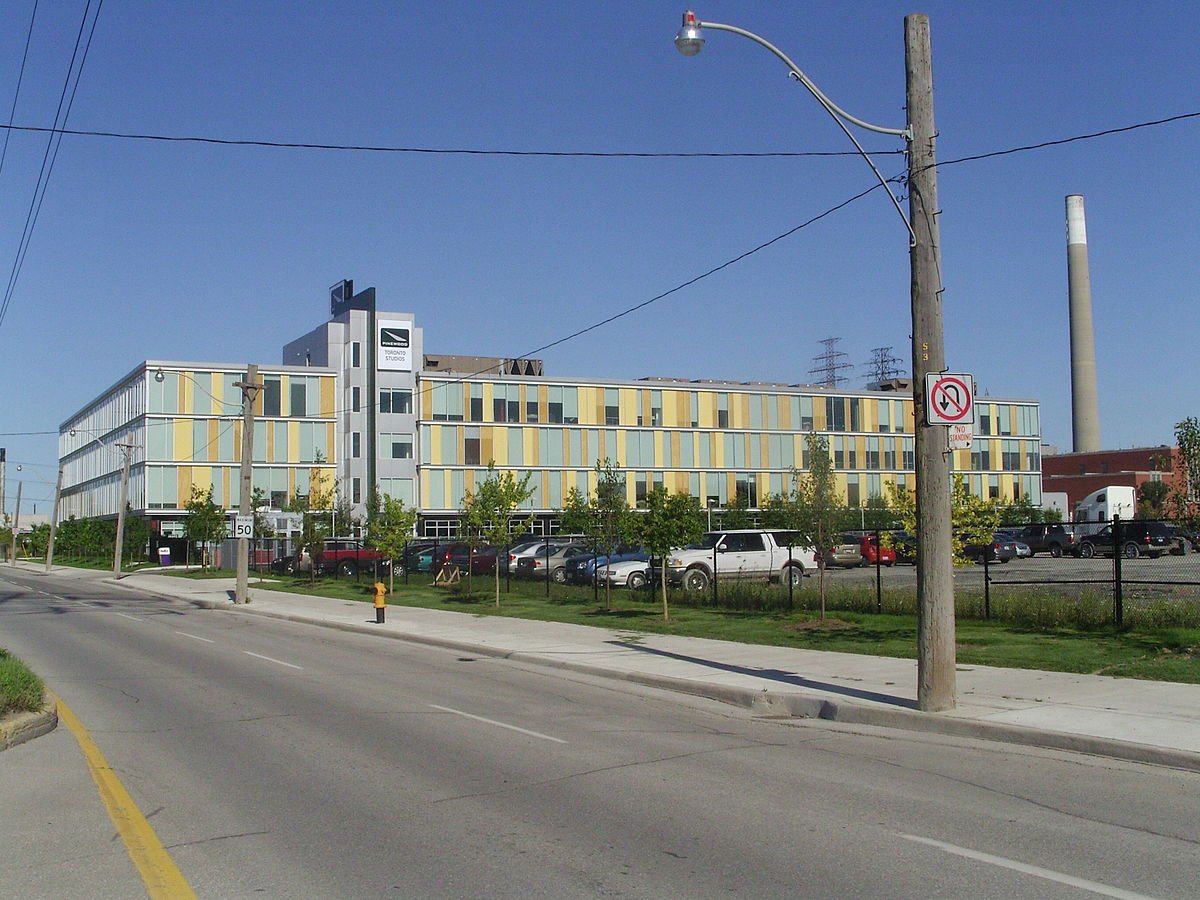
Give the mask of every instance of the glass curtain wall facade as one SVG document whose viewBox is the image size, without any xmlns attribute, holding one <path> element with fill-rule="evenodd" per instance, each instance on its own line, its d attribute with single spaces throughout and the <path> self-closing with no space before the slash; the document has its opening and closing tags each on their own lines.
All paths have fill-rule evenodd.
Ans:
<svg viewBox="0 0 1200 900">
<path fill-rule="evenodd" d="M 740 497 L 751 508 L 790 488 L 792 471 L 808 468 L 805 435 L 814 431 L 826 436 L 842 501 L 853 508 L 885 495 L 885 485 L 915 486 L 912 396 L 884 391 L 834 391 L 821 388 L 648 380 L 627 382 L 444 376 L 423 372 L 419 390 L 420 509 L 431 515 L 451 515 L 491 462 L 522 477 L 528 474 L 534 493 L 526 505 L 531 511 L 550 512 L 560 507 L 572 487 L 586 493 L 596 489 L 595 465 L 607 459 L 626 474 L 627 501 L 634 506 L 657 486 L 693 494 L 704 504 L 725 507 Z M 954 451 L 953 465 L 977 495 L 1040 502 L 1040 424 L 1036 401 L 983 398 L 977 402 L 981 413 L 972 450 Z"/>
<path fill-rule="evenodd" d="M 231 509 L 239 502 L 242 429 L 242 390 L 235 385 L 245 378 L 245 367 L 151 361 L 143 365 L 60 426 L 60 463 L 64 470 L 60 517 L 115 516 L 118 507 L 123 453 L 120 444 L 130 445 L 130 474 L 127 497 L 133 512 L 171 518 L 181 516 L 194 488 L 213 491 L 214 502 Z M 280 509 L 296 494 L 308 495 L 315 481 L 325 492 L 332 488 L 338 448 L 335 413 L 336 372 L 311 368 L 271 367 L 258 370 L 263 385 L 255 404 L 253 486 L 262 490 L 273 508 Z"/>
</svg>

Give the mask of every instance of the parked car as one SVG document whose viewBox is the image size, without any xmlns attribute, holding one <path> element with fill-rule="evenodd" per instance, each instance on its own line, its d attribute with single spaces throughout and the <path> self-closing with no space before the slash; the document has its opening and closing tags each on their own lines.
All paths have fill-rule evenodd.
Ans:
<svg viewBox="0 0 1200 900">
<path fill-rule="evenodd" d="M 606 566 L 601 566 L 596 577 L 602 587 L 606 582 L 613 587 L 625 587 L 636 591 L 648 585 L 650 576 L 649 567 L 649 556 L 644 559 L 638 560 L 632 559 L 610 563 Z"/>
<path fill-rule="evenodd" d="M 855 567 L 862 566 L 865 560 L 860 538 L 852 534 L 842 534 L 837 539 L 837 543 L 822 553 L 826 566 Z"/>
<path fill-rule="evenodd" d="M 859 536 L 860 551 L 864 564 L 872 566 L 876 565 L 891 566 L 897 562 L 897 555 L 895 549 L 886 545 L 882 545 L 879 539 L 873 534 Z"/>
<path fill-rule="evenodd" d="M 1028 545 L 1033 556 L 1042 551 L 1053 557 L 1058 558 L 1066 554 L 1076 554 L 1078 549 L 1076 536 L 1071 526 L 1054 523 L 1035 523 L 1008 532 L 1016 539 Z"/>
<path fill-rule="evenodd" d="M 650 555 L 642 547 L 635 545 L 618 545 L 611 555 L 586 552 L 567 559 L 565 566 L 566 583 L 583 584 L 590 583 L 599 573 L 603 573 L 605 566 L 624 561 L 648 561 Z"/>
<path fill-rule="evenodd" d="M 555 582 L 561 584 L 566 582 L 566 561 L 587 551 L 586 545 L 576 542 L 559 545 L 551 545 L 549 555 L 544 549 L 540 555 L 524 557 L 518 560 L 516 573 L 522 577 L 545 578 L 548 571 Z"/>
<path fill-rule="evenodd" d="M 458 569 L 461 574 L 491 574 L 496 570 L 498 550 L 490 546 L 478 545 L 474 547 L 464 542 L 455 542 L 445 546 L 441 553 L 440 569 Z"/>
<path fill-rule="evenodd" d="M 1132 559 L 1142 556 L 1156 558 L 1170 551 L 1176 542 L 1167 525 L 1161 522 L 1121 522 L 1119 539 L 1121 557 Z M 1112 525 L 1107 525 L 1099 531 L 1081 538 L 1079 542 L 1079 555 L 1084 558 L 1091 558 L 1098 555 L 1111 556 L 1115 553 L 1115 537 Z"/>
<path fill-rule="evenodd" d="M 1010 536 L 1002 532 L 995 532 L 992 541 L 986 544 L 982 543 L 970 542 L 964 544 L 963 552 L 966 557 L 976 562 L 983 562 L 985 559 L 990 562 L 1006 563 L 1017 557 L 1017 550 Z"/>
<path fill-rule="evenodd" d="M 668 583 L 681 585 L 691 591 L 703 591 L 713 583 L 713 579 L 777 581 L 784 584 L 799 585 L 807 571 L 817 567 L 816 550 L 803 545 L 795 531 L 742 529 L 706 533 L 698 543 L 670 551 L 665 559 L 656 557 L 650 560 L 651 579 L 656 582 L 665 564 Z"/>
<path fill-rule="evenodd" d="M 317 560 L 317 570 L 319 574 L 339 574 L 352 577 L 357 575 L 360 571 L 374 572 L 377 567 L 384 568 L 390 564 L 378 550 L 366 546 L 362 541 L 341 538 L 326 540 Z"/>
<path fill-rule="evenodd" d="M 1183 555 L 1189 552 L 1200 552 L 1200 536 L 1187 527 L 1175 525 L 1168 525 L 1168 529 L 1175 542 L 1175 546 L 1171 548 L 1170 552 L 1175 555 Z"/>
<path fill-rule="evenodd" d="M 917 540 L 914 534 L 903 531 L 896 531 L 889 534 L 884 542 L 890 544 L 896 554 L 896 562 L 900 563 L 915 564 L 917 553 Z"/>
<path fill-rule="evenodd" d="M 1018 559 L 1027 558 L 1031 558 L 1033 554 L 1030 546 L 1017 538 L 1013 537 L 1012 542 L 1016 550 L 1016 556 Z"/>
<path fill-rule="evenodd" d="M 501 572 L 516 571 L 517 564 L 520 558 L 539 552 L 544 552 L 544 547 L 547 542 L 545 538 L 526 540 L 511 545 L 506 553 L 501 556 Z"/>
</svg>

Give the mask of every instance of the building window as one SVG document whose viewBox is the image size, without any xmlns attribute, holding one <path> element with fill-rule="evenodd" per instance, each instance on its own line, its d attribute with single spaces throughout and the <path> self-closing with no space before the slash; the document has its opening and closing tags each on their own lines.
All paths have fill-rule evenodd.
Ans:
<svg viewBox="0 0 1200 900">
<path fill-rule="evenodd" d="M 526 421 L 530 423 L 537 423 L 539 414 L 538 409 L 539 405 L 537 399 L 532 400 L 527 400 L 526 405 Z"/>
<path fill-rule="evenodd" d="M 717 428 L 729 428 L 728 394 L 720 392 L 717 396 Z"/>
<path fill-rule="evenodd" d="M 379 408 L 380 413 L 412 414 L 412 390 L 382 390 L 380 393 Z"/>
<path fill-rule="evenodd" d="M 361 367 L 361 343 L 356 341 L 351 342 L 351 368 L 357 368 Z"/>
<path fill-rule="evenodd" d="M 464 463 L 467 465 L 481 465 L 480 455 L 481 451 L 479 432 L 477 428 L 471 428 L 467 430 L 464 440 Z"/>
<path fill-rule="evenodd" d="M 359 387 L 356 386 L 351 389 L 351 410 L 354 412 L 359 412 L 361 403 L 361 391 Z"/>
<path fill-rule="evenodd" d="M 380 434 L 380 453 L 383 458 L 398 459 L 409 459 L 413 457 L 413 435 L 406 433 L 397 433 L 393 434 Z"/>
<path fill-rule="evenodd" d="M 361 479 L 357 477 L 351 479 L 352 489 L 352 503 L 358 504 L 362 501 L 361 492 Z"/>
<path fill-rule="evenodd" d="M 307 415 L 307 383 L 302 379 L 293 378 L 290 385 L 290 408 L 289 415 L 295 417 L 303 417 Z"/>
<path fill-rule="evenodd" d="M 361 458 L 361 432 L 352 432 L 351 437 L 351 458 Z"/>
<path fill-rule="evenodd" d="M 605 388 L 605 425 L 615 426 L 620 424 L 619 393 L 617 389 L 613 388 Z"/>
<path fill-rule="evenodd" d="M 265 378 L 262 392 L 263 400 L 263 415 L 269 417 L 280 417 L 281 403 L 281 379 L 277 378 Z"/>
</svg>

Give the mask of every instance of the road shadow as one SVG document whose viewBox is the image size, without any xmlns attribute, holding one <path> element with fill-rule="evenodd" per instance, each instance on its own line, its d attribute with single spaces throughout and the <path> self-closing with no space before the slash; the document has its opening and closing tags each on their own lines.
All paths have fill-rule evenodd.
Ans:
<svg viewBox="0 0 1200 900">
<path fill-rule="evenodd" d="M 816 680 L 783 670 L 741 666 L 695 657 L 649 647 L 635 643 L 611 639 L 608 644 L 649 654 L 704 666 L 721 671 L 767 679 L 785 684 L 838 694 L 848 697 L 882 703 L 917 710 L 917 702 L 907 698 Z"/>
</svg>

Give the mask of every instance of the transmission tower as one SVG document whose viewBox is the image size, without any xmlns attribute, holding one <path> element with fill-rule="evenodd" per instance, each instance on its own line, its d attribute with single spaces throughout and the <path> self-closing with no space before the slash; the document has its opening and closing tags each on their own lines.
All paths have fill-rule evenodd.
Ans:
<svg viewBox="0 0 1200 900">
<path fill-rule="evenodd" d="M 892 355 L 892 347 L 881 347 L 872 349 L 872 359 L 864 365 L 869 370 L 868 383 L 879 384 L 900 377 L 902 373 L 898 366 L 902 361 Z"/>
<path fill-rule="evenodd" d="M 835 387 L 848 380 L 846 376 L 839 374 L 843 370 L 853 368 L 851 363 L 844 361 L 849 358 L 846 353 L 835 348 L 842 338 L 828 338 L 820 341 L 826 350 L 812 360 L 818 365 L 809 370 L 809 375 L 818 375 L 821 379 L 813 383 L 829 387 Z"/>
</svg>

